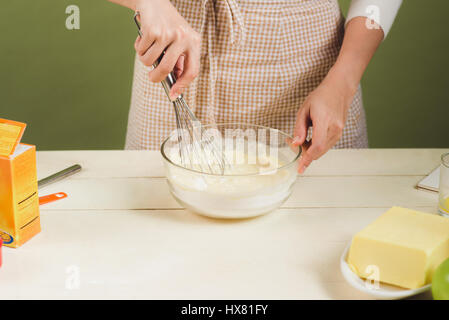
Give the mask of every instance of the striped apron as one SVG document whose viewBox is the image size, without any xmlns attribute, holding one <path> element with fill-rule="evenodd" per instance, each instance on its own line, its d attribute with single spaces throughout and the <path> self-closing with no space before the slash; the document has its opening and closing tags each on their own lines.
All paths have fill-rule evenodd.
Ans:
<svg viewBox="0 0 449 320">
<path fill-rule="evenodd" d="M 317 87 L 335 62 L 341 46 L 344 32 L 344 21 L 337 0 L 172 0 L 173 4 L 193 28 L 202 35 L 202 43 L 199 75 L 184 93 L 186 100 L 202 123 L 242 122 L 272 127 L 292 135 L 298 110 L 309 93 Z M 176 127 L 174 110 L 161 85 L 148 80 L 148 69 L 136 58 L 125 149 L 158 149 L 161 143 Z M 350 108 L 342 137 L 334 148 L 363 148 L 368 146 L 365 115 L 362 102 L 360 86 Z"/>
</svg>

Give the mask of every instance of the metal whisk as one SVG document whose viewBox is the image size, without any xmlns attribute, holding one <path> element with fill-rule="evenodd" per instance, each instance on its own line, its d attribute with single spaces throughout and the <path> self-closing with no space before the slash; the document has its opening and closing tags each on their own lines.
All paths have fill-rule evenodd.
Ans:
<svg viewBox="0 0 449 320">
<path fill-rule="evenodd" d="M 178 98 L 172 101 L 176 117 L 178 145 L 178 149 L 181 165 L 188 168 L 207 173 L 223 175 L 228 164 L 221 145 L 218 145 L 214 140 L 222 137 L 215 135 L 213 136 L 207 133 L 204 127 L 191 110 L 181 94 Z M 169 93 L 176 81 L 176 77 L 172 71 L 161 83 L 170 101 L 171 101 Z M 134 13 L 134 20 L 138 28 L 139 35 L 142 36 L 140 29 L 139 12 Z M 152 65 L 155 69 L 162 59 L 163 55 Z"/>
</svg>

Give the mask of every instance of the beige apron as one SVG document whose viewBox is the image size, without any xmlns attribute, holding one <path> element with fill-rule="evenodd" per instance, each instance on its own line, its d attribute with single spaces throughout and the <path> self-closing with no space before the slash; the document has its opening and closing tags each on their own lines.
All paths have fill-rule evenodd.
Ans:
<svg viewBox="0 0 449 320">
<path fill-rule="evenodd" d="M 201 64 L 199 75 L 184 94 L 189 105 L 204 124 L 212 122 L 244 122 L 272 127 L 292 134 L 298 109 L 310 92 L 318 86 L 336 60 L 341 45 L 344 29 L 344 22 L 337 0 L 173 0 L 172 2 L 189 24 L 202 35 Z M 126 144 L 126 149 L 158 149 L 161 143 L 175 128 L 175 117 L 173 108 L 160 84 L 149 82 L 147 74 L 149 70 L 136 58 Z M 365 116 L 359 87 L 350 109 L 343 135 L 335 148 L 362 148 L 368 146 Z"/>
</svg>

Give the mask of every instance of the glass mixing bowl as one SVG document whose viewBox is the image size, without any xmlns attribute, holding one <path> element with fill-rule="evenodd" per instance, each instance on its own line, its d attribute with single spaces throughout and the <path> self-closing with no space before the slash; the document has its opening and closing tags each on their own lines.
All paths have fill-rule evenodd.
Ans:
<svg viewBox="0 0 449 320">
<path fill-rule="evenodd" d="M 292 137 L 278 130 L 266 127 L 242 123 L 228 123 L 204 126 L 206 131 L 212 131 L 217 138 L 216 145 L 222 149 L 228 164 L 224 174 L 214 174 L 202 172 L 195 167 L 184 165 L 180 163 L 178 137 L 175 130 L 162 144 L 161 151 L 164 161 L 165 170 L 170 191 L 173 196 L 182 206 L 191 211 L 207 216 L 217 218 L 249 218 L 267 213 L 279 207 L 291 194 L 293 185 L 296 180 L 298 159 L 302 149 L 291 145 Z"/>
</svg>

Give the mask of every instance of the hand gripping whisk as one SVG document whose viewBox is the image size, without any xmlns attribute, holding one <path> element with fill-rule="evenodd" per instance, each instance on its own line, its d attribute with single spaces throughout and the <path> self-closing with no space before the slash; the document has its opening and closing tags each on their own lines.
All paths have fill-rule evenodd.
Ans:
<svg viewBox="0 0 449 320">
<path fill-rule="evenodd" d="M 176 77 L 172 71 L 161 83 L 169 99 L 173 104 L 176 118 L 178 146 L 178 151 L 182 166 L 195 170 L 211 174 L 219 174 L 223 175 L 228 164 L 222 149 L 222 143 L 218 144 L 214 141 L 218 138 L 221 142 L 221 134 L 215 134 L 211 135 L 204 127 L 196 117 L 187 104 L 182 95 L 182 94 L 172 102 L 169 95 L 170 90 L 176 81 Z M 140 29 L 139 12 L 134 13 L 134 20 L 138 28 L 139 35 L 142 36 Z M 152 65 L 155 69 L 162 59 L 163 55 Z"/>
</svg>

